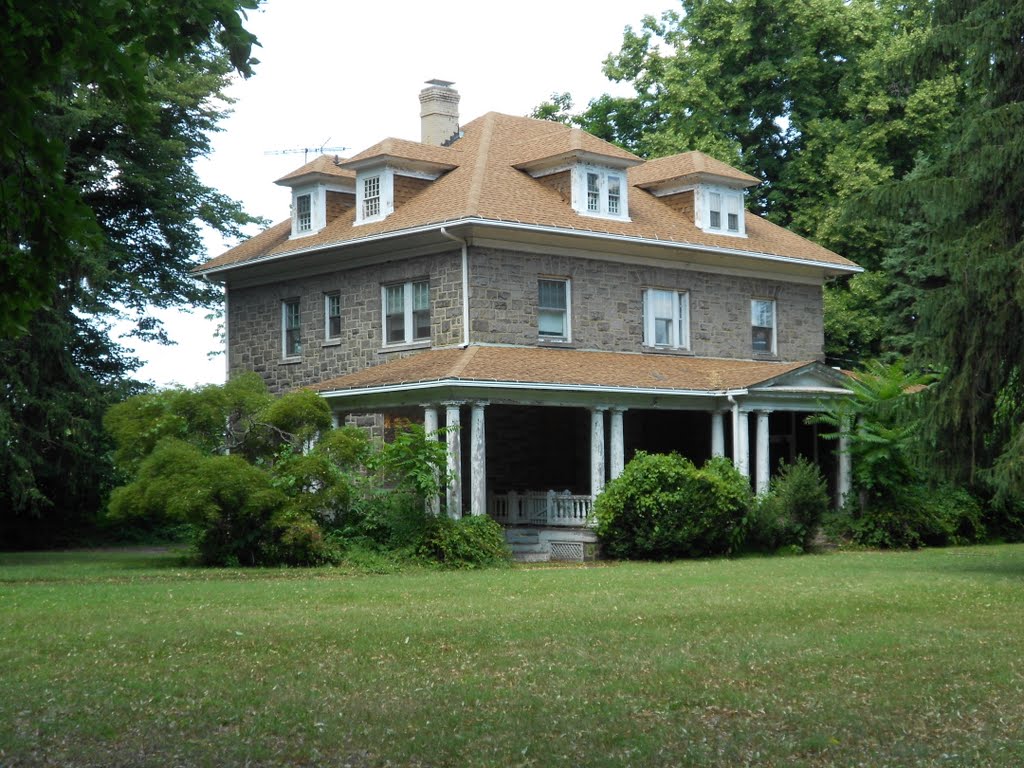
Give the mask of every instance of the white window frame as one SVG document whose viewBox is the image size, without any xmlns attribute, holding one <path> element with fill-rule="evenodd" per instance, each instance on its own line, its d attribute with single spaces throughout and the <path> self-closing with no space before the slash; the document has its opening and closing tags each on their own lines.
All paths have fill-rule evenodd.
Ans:
<svg viewBox="0 0 1024 768">
<path fill-rule="evenodd" d="M 710 233 L 741 237 L 745 237 L 745 211 L 742 191 L 721 187 L 704 185 L 702 191 L 703 210 L 700 224 L 703 229 Z M 735 216 L 735 227 L 731 227 L 732 221 L 731 216 Z"/>
<path fill-rule="evenodd" d="M 296 194 L 295 201 L 295 229 L 296 233 L 301 234 L 311 232 L 313 224 L 312 219 L 312 193 Z M 303 204 L 305 200 L 305 211 Z"/>
<path fill-rule="evenodd" d="M 301 304 L 299 298 L 282 299 L 281 306 L 281 340 L 282 358 L 287 359 L 295 359 L 301 357 L 302 353 L 301 318 Z M 293 329 L 296 333 L 297 350 L 293 352 L 289 343 L 289 332 Z M 294 317 L 295 323 L 294 328 L 289 323 Z M 294 307 L 294 313 L 290 312 L 290 307 Z"/>
<path fill-rule="evenodd" d="M 751 328 L 752 350 L 754 354 L 771 355 L 777 355 L 777 342 L 778 328 L 777 303 L 774 299 L 762 298 L 751 298 Z M 754 339 L 758 329 L 768 328 L 770 332 L 769 349 L 757 349 Z M 771 309 L 771 325 L 758 325 L 758 320 L 764 320 L 763 316 L 759 316 L 759 308 L 764 305 L 768 305 Z"/>
<path fill-rule="evenodd" d="M 324 293 L 324 337 L 325 341 L 333 341 L 341 338 L 341 298 L 340 291 L 333 291 Z M 337 317 L 338 321 L 338 331 L 335 335 L 331 333 L 331 323 L 332 317 Z M 332 300 L 336 300 L 337 306 L 337 314 L 332 316 L 331 309 Z"/>
<path fill-rule="evenodd" d="M 652 348 L 690 350 L 690 326 L 689 291 L 648 288 L 643 293 L 644 346 Z M 671 318 L 659 318 L 670 320 L 669 341 L 665 343 L 657 343 L 656 323 L 654 294 L 663 294 L 671 298 L 672 314 Z"/>
<path fill-rule="evenodd" d="M 571 309 L 572 305 L 571 294 L 571 282 L 568 278 L 541 276 L 538 279 L 538 302 L 537 306 L 538 326 L 538 339 L 543 342 L 564 343 L 571 343 Z M 542 283 L 561 284 L 564 288 L 565 307 L 546 307 L 540 304 L 540 287 Z M 541 314 L 546 312 L 551 313 L 561 312 L 564 318 L 563 323 L 564 334 L 546 334 L 541 331 Z"/>
<path fill-rule="evenodd" d="M 414 344 L 429 344 L 432 336 L 429 279 L 421 279 L 382 285 L 381 294 L 382 342 L 384 346 L 390 347 Z M 403 336 L 401 340 L 388 340 L 388 290 L 396 288 L 402 288 L 402 300 Z M 425 310 L 415 310 L 414 305 L 415 286 L 425 285 L 427 293 L 427 335 L 416 338 L 415 314 Z"/>
<path fill-rule="evenodd" d="M 579 164 L 573 167 L 573 209 L 582 215 L 620 220 L 628 220 L 628 197 L 625 171 L 598 166 Z M 617 185 L 618 195 L 613 191 Z"/>
<path fill-rule="evenodd" d="M 394 209 L 394 182 L 393 184 L 394 174 L 392 169 L 387 167 L 379 167 L 375 169 L 357 173 L 356 184 L 356 225 L 364 224 L 382 220 L 392 213 Z M 368 201 L 366 195 L 367 187 L 375 178 L 377 183 L 377 211 L 367 216 L 365 209 Z"/>
</svg>

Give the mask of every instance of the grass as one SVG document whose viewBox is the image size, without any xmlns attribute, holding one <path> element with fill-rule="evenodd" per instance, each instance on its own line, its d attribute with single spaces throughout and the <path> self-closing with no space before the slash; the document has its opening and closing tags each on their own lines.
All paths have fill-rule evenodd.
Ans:
<svg viewBox="0 0 1024 768">
<path fill-rule="evenodd" d="M 334 569 L 230 571 L 188 568 L 175 555 L 130 551 L 0 555 L 0 765 L 123 766 L 149 765 L 714 766 L 1019 766 L 1024 759 L 1024 545 L 1009 545 L 901 553 L 838 553 L 820 556 L 443 573 L 428 571 L 370 577 Z"/>
</svg>

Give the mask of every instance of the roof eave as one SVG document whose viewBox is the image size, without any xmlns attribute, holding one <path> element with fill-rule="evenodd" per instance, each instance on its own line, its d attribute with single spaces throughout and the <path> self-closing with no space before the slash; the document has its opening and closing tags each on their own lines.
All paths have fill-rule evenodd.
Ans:
<svg viewBox="0 0 1024 768">
<path fill-rule="evenodd" d="M 654 245 L 682 250 L 734 256 L 774 263 L 781 263 L 821 269 L 830 277 L 863 272 L 863 268 L 853 263 L 841 264 L 741 249 L 602 232 L 497 220 L 473 217 L 434 222 L 424 225 L 374 234 L 352 240 L 338 241 L 271 254 L 239 262 L 195 271 L 196 275 L 211 276 L 233 270 L 302 255 L 312 254 L 342 248 L 355 247 L 363 244 L 459 226 L 483 226 L 501 229 L 557 234 L 627 243 Z"/>
</svg>

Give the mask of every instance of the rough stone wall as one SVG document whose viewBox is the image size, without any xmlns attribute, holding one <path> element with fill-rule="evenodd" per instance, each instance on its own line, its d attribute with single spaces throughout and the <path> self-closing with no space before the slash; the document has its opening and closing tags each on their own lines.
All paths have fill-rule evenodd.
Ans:
<svg viewBox="0 0 1024 768">
<path fill-rule="evenodd" d="M 229 288 L 228 312 L 229 370 L 231 374 L 246 371 L 257 371 L 275 392 L 312 384 L 419 351 L 419 346 L 383 349 L 381 290 L 382 284 L 428 278 L 430 283 L 432 346 L 448 346 L 462 341 L 461 256 L 457 251 L 377 265 L 338 271 L 253 287 Z M 282 359 L 282 300 L 299 298 L 303 355 L 294 361 Z M 325 341 L 324 294 L 335 291 L 341 294 L 342 334 L 339 340 Z"/>
<path fill-rule="evenodd" d="M 555 256 L 477 247 L 470 248 L 470 322 L 472 342 L 538 346 L 537 319 L 538 277 L 570 279 L 572 342 L 568 347 L 631 352 L 643 352 L 643 288 L 689 291 L 691 353 L 698 356 L 750 359 L 754 357 L 751 339 L 750 302 L 753 297 L 776 299 L 777 360 L 796 361 L 822 358 L 823 339 L 822 291 L 820 286 L 669 268 L 615 263 L 581 257 Z"/>
</svg>

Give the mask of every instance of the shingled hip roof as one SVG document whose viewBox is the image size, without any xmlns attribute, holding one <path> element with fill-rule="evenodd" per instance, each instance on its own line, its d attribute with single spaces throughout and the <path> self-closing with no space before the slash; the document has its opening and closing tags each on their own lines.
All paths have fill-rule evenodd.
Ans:
<svg viewBox="0 0 1024 768">
<path fill-rule="evenodd" d="M 468 347 L 431 350 L 324 381 L 312 388 L 327 396 L 445 384 L 493 384 L 521 388 L 618 391 L 678 393 L 719 395 L 767 383 L 803 368 L 825 368 L 815 361 L 787 362 L 760 361 L 650 354 L 603 352 L 526 347 L 511 347 L 472 345 Z"/>
</svg>

